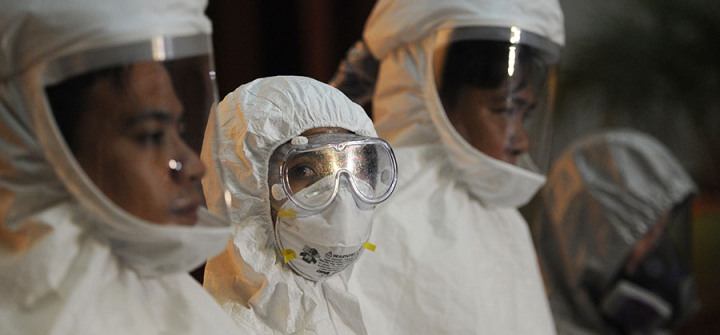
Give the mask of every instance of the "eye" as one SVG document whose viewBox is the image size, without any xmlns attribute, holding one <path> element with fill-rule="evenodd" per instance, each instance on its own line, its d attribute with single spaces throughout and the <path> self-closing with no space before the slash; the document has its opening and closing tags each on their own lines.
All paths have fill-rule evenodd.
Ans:
<svg viewBox="0 0 720 335">
<path fill-rule="evenodd" d="M 511 107 L 512 108 L 501 108 L 491 109 L 491 112 L 495 114 L 506 114 L 509 116 L 515 115 L 516 109 Z"/>
<path fill-rule="evenodd" d="M 177 125 L 177 131 L 181 139 L 182 139 L 186 142 L 188 141 L 189 135 L 188 137 L 188 132 L 186 128 L 186 126 L 184 122 L 179 122 Z"/>
<path fill-rule="evenodd" d="M 154 132 L 144 132 L 136 136 L 136 141 L 143 145 L 157 145 L 162 144 L 165 137 L 165 131 L 156 131 Z"/>
<path fill-rule="evenodd" d="M 317 174 L 312 168 L 304 165 L 299 165 L 291 168 L 288 172 L 289 177 L 291 178 L 300 179 L 314 178 Z"/>
</svg>

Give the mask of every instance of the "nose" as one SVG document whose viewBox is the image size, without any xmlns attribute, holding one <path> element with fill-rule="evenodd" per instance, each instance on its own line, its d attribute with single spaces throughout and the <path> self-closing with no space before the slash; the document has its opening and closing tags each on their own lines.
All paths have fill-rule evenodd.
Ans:
<svg viewBox="0 0 720 335">
<path fill-rule="evenodd" d="M 200 180 L 204 175 L 206 171 L 205 167 L 198 154 L 187 145 L 184 141 L 180 140 L 178 150 L 174 158 L 170 160 L 168 164 L 171 170 L 171 175 L 175 182 L 182 183 L 187 182 L 194 183 Z"/>
<path fill-rule="evenodd" d="M 514 121 L 514 132 L 511 138 L 511 148 L 515 151 L 519 153 L 524 153 L 529 150 L 530 140 L 526 131 L 523 121 L 522 117 L 516 117 Z"/>
</svg>

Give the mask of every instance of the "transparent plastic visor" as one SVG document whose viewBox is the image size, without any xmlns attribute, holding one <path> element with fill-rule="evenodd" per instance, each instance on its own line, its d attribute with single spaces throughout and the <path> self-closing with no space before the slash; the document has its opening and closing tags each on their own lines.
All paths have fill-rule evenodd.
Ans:
<svg viewBox="0 0 720 335">
<path fill-rule="evenodd" d="M 526 159 L 528 155 L 541 168 L 542 172 L 546 171 L 551 131 L 552 104 L 556 74 L 555 63 L 559 57 L 559 47 L 548 40 L 534 34 L 522 31 L 518 27 L 504 28 L 467 27 L 459 29 L 442 31 L 438 35 L 434 53 L 433 66 L 437 92 L 448 120 L 460 136 L 476 149 L 493 158 L 529 169 L 535 169 L 534 165 Z"/>
<path fill-rule="evenodd" d="M 92 183 L 113 203 L 134 216 L 152 223 L 191 226 L 198 222 L 198 209 L 205 206 L 200 180 L 208 168 L 200 160 L 199 155 L 210 111 L 217 105 L 217 96 L 208 36 L 192 36 L 184 38 L 158 38 L 145 42 L 69 56 L 50 63 L 44 76 L 47 84 L 45 88 L 49 111 L 72 156 Z"/>
</svg>

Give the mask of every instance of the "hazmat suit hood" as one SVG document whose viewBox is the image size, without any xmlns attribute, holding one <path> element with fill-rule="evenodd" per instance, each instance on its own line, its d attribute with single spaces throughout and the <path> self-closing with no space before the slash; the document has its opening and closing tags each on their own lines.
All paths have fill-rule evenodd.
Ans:
<svg viewBox="0 0 720 335">
<path fill-rule="evenodd" d="M 453 166 L 459 181 L 484 203 L 500 206 L 518 207 L 528 202 L 544 181 L 544 177 L 536 173 L 534 165 L 526 159 L 528 170 L 492 158 L 474 148 L 461 138 L 448 119 L 437 92 L 433 70 L 433 57 L 439 32 L 445 29 L 468 27 L 508 28 L 517 27 L 548 39 L 559 47 L 564 45 L 565 38 L 562 12 L 556 0 L 531 1 L 516 0 L 499 2 L 490 0 L 476 1 L 387 0 L 378 2 L 367 21 L 363 37 L 373 55 L 381 61 L 373 101 L 376 130 L 396 148 L 443 143 L 449 164 Z M 483 178 L 466 173 L 466 165 L 472 165 L 477 170 L 483 170 Z"/>
<path fill-rule="evenodd" d="M 392 145 L 398 162 L 398 184 L 393 196 L 375 211 L 371 240 L 379 246 L 374 256 L 356 264 L 349 286 L 358 297 L 370 334 L 553 334 L 554 328 L 527 225 L 516 208 L 529 200 L 545 179 L 542 175 L 493 159 L 473 147 L 456 132 L 446 116 L 436 88 L 433 59 L 440 33 L 449 29 L 471 27 L 504 29 L 509 33 L 513 25 L 542 37 L 559 46 L 564 41 L 563 19 L 558 1 L 490 1 L 379 0 L 366 23 L 363 39 L 380 64 L 372 104 L 377 132 Z"/>
<path fill-rule="evenodd" d="M 270 192 L 268 184 L 268 163 L 275 149 L 308 130 L 321 127 L 340 127 L 359 135 L 376 137 L 372 122 L 361 107 L 353 103 L 336 89 L 312 79 L 288 76 L 259 79 L 240 87 L 225 97 L 217 109 L 219 126 L 216 142 L 206 140 L 201 159 L 219 158 L 220 164 L 202 180 L 210 210 L 222 210 L 224 201 L 218 175 L 229 177 L 227 187 L 230 193 L 230 216 L 235 228 L 235 233 L 225 252 L 207 263 L 204 286 L 233 317 L 243 330 L 253 334 L 365 334 L 357 300 L 345 288 L 350 269 L 321 282 L 310 281 L 293 272 L 284 262 L 276 247 L 270 210 Z"/>
<path fill-rule="evenodd" d="M 589 333 L 611 333 L 602 318 L 600 308 L 593 300 L 591 291 L 606 290 L 622 270 L 636 244 L 647 235 L 666 213 L 683 204 L 697 192 L 695 184 L 672 154 L 656 140 L 644 134 L 628 130 L 614 130 L 590 136 L 572 145 L 555 162 L 542 196 L 544 207 L 533 228 L 533 236 L 549 292 L 551 305 L 561 333 L 576 334 L 582 329 Z"/>
<path fill-rule="evenodd" d="M 101 62 L 71 64 L 67 67 L 59 66 L 58 59 L 153 40 L 167 40 L 176 37 L 204 35 L 208 42 L 212 27 L 204 14 L 205 3 L 201 1 L 127 1 L 123 2 L 43 1 L 5 1 L 0 7 L 0 229 L 0 333 L 78 334 L 83 333 L 157 333 L 162 330 L 178 333 L 197 333 L 201 328 L 211 332 L 222 329 L 231 330 L 231 325 L 186 273 L 221 250 L 230 233 L 229 224 L 205 211 L 195 227 L 161 226 L 140 219 L 123 210 L 111 201 L 93 184 L 74 158 L 58 129 L 46 98 L 44 87 L 61 79 L 109 65 Z M 154 304 L 145 304 L 139 296 L 145 297 L 155 295 Z M 158 52 L 174 49 L 159 47 Z"/>
</svg>

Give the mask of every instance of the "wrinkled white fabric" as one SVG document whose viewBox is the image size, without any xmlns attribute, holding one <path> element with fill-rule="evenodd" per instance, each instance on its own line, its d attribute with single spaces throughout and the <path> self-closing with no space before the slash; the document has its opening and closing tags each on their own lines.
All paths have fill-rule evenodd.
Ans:
<svg viewBox="0 0 720 335">
<path fill-rule="evenodd" d="M 209 261 L 205 270 L 205 287 L 232 316 L 244 332 L 251 334 L 366 334 L 356 297 L 347 291 L 348 270 L 321 282 L 310 281 L 295 273 L 285 265 L 283 258 L 277 250 L 270 213 L 270 192 L 268 184 L 268 162 L 275 149 L 307 130 L 320 127 L 340 127 L 364 136 L 376 136 L 372 123 L 362 108 L 351 102 L 337 89 L 309 78 L 295 77 L 272 77 L 256 80 L 242 86 L 224 98 L 217 109 L 219 126 L 218 141 L 205 141 L 202 156 L 203 161 L 216 158 L 221 162 L 215 171 L 208 171 L 203 183 L 210 210 L 222 210 L 223 194 L 219 175 L 225 175 L 231 195 L 230 216 L 235 226 L 235 235 L 225 252 Z"/>
<path fill-rule="evenodd" d="M 600 306 L 593 300 L 591 290 L 609 287 L 623 268 L 635 246 L 671 210 L 687 201 L 697 190 L 696 185 L 674 156 L 657 140 L 634 130 L 613 130 L 590 135 L 571 144 L 555 162 L 548 178 L 548 184 L 542 191 L 543 209 L 532 227 L 541 267 L 545 276 L 551 304 L 560 334 L 617 334 L 603 318 Z"/>
<path fill-rule="evenodd" d="M 371 241 L 379 246 L 375 254 L 355 265 L 349 285 L 360 301 L 368 332 L 374 334 L 554 334 L 554 327 L 527 224 L 515 207 L 526 202 L 543 182 L 543 177 L 532 172 L 502 163 L 479 152 L 453 134 L 437 94 L 433 76 L 432 56 L 437 30 L 444 28 L 467 26 L 514 26 L 528 30 L 562 44 L 564 38 L 561 9 L 556 1 L 442 1 L 380 0 L 371 14 L 364 35 L 369 47 L 381 62 L 373 103 L 377 131 L 394 146 L 399 169 L 399 182 L 395 193 L 375 214 Z"/>
<path fill-rule="evenodd" d="M 159 226 L 139 219 L 120 209 L 98 190 L 75 161 L 53 122 L 45 100 L 41 75 L 47 64 L 58 57 L 133 42 L 146 41 L 156 36 L 174 36 L 210 33 L 210 23 L 204 15 L 205 1 L 176 1 L 105 3 L 74 1 L 31 1 L 4 2 L 0 7 L 0 112 L 0 271 L 0 333 L 5 334 L 172 334 L 227 333 L 237 329 L 212 298 L 186 273 L 221 250 L 230 233 L 229 224 L 205 211 L 196 227 Z"/>
<path fill-rule="evenodd" d="M 348 185 L 339 189 L 336 198 L 327 209 L 320 213 L 303 217 L 278 215 L 276 222 L 275 236 L 281 250 L 289 249 L 294 251 L 297 256 L 294 260 L 290 260 L 287 264 L 303 276 L 311 280 L 323 280 L 344 270 L 358 260 L 362 253 L 364 243 L 368 241 L 372 226 L 372 210 L 362 210 L 356 205 Z M 282 207 L 281 213 L 290 211 L 294 214 L 298 208 L 292 201 L 286 201 Z M 311 186 L 298 192 L 297 196 L 301 197 L 316 190 Z M 314 249 L 317 255 L 308 254 L 307 247 Z M 311 258 L 306 262 L 306 256 Z"/>
<path fill-rule="evenodd" d="M 516 0 L 457 0 L 447 1 L 425 0 L 380 0 L 374 7 L 366 24 L 363 37 L 374 56 L 381 60 L 393 52 L 396 48 L 415 43 L 424 38 L 430 32 L 442 29 L 469 26 L 496 27 L 510 27 L 515 26 L 542 36 L 562 46 L 565 42 L 565 36 L 563 15 L 557 0 L 540 0 L 536 1 Z"/>
</svg>

